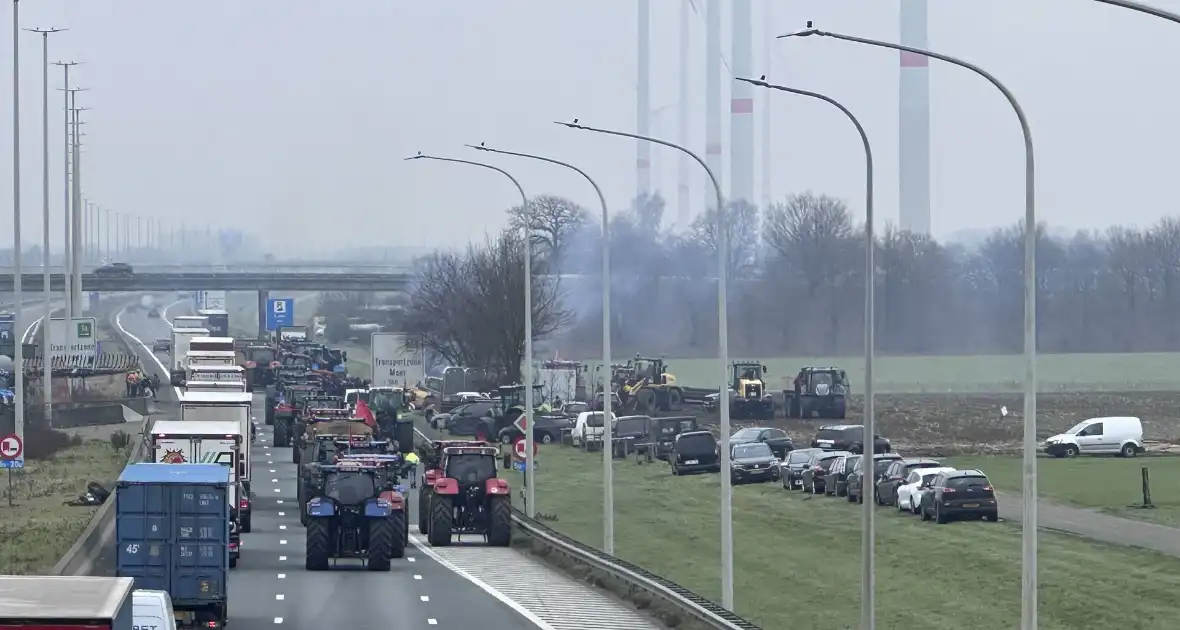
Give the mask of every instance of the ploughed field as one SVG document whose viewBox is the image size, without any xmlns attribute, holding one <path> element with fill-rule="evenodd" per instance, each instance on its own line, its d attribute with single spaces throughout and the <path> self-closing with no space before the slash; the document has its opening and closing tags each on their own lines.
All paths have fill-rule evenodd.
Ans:
<svg viewBox="0 0 1180 630">
<path fill-rule="evenodd" d="M 965 453 L 1006 453 L 1019 449 L 1022 437 L 1023 397 L 1019 392 L 998 394 L 876 394 L 875 405 L 878 433 L 890 439 L 895 447 L 908 453 L 942 455 Z M 1037 424 L 1039 439 L 1062 432 L 1082 420 L 1098 416 L 1126 415 L 1139 417 L 1143 421 L 1145 439 L 1149 442 L 1180 445 L 1180 391 L 1156 392 L 1107 392 L 1043 393 L 1038 396 Z M 798 445 L 808 442 L 820 426 L 840 423 L 859 424 L 863 417 L 863 396 L 850 395 L 846 420 L 783 418 L 781 408 L 773 421 L 733 421 L 734 427 L 755 424 L 780 427 L 792 434 Z M 707 426 L 718 425 L 718 414 L 699 415 L 701 423 Z M 1009 415 L 1004 416 L 1001 411 L 1005 406 Z"/>
</svg>

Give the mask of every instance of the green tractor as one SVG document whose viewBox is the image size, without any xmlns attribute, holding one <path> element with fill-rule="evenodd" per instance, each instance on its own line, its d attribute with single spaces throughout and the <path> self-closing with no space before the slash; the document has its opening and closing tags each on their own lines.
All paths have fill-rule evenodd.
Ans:
<svg viewBox="0 0 1180 630">
<path fill-rule="evenodd" d="M 513 425 L 517 419 L 526 411 L 525 386 L 517 384 L 498 387 L 498 397 L 493 399 L 493 406 L 488 416 L 482 419 L 476 435 L 476 441 L 495 440 L 502 429 Z M 533 402 L 535 406 L 539 406 L 544 402 L 543 398 L 542 385 L 533 385 Z"/>
<path fill-rule="evenodd" d="M 784 404 L 787 418 L 808 418 L 815 414 L 822 418 L 842 419 L 846 417 L 846 398 L 849 392 L 848 378 L 844 370 L 836 367 L 803 367 L 792 382 L 792 388 L 784 391 Z"/>
</svg>

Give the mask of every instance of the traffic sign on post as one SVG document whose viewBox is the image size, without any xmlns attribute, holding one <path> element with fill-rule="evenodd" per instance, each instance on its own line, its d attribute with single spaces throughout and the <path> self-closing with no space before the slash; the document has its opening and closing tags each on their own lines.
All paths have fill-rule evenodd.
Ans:
<svg viewBox="0 0 1180 630">
<path fill-rule="evenodd" d="M 7 468 L 23 468 L 24 461 L 23 454 L 23 440 L 17 434 L 13 433 L 0 438 L 0 467 Z"/>
<path fill-rule="evenodd" d="M 274 331 L 281 327 L 294 326 L 294 298 L 269 298 L 266 304 L 266 315 L 265 322 L 267 330 Z"/>
<path fill-rule="evenodd" d="M 525 414 L 521 414 L 513 423 L 514 427 L 522 434 L 527 434 L 528 422 L 527 416 Z"/>
<path fill-rule="evenodd" d="M 526 459 L 527 449 L 526 439 L 523 436 L 516 439 L 513 444 L 513 453 L 516 458 L 522 460 Z M 533 454 L 535 459 L 539 449 L 537 445 L 534 441 L 533 448 Z"/>
</svg>

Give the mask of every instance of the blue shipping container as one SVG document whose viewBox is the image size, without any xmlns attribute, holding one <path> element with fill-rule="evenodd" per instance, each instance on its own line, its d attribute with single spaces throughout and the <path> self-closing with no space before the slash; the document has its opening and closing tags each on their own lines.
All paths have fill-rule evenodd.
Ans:
<svg viewBox="0 0 1180 630">
<path fill-rule="evenodd" d="M 226 598 L 229 555 L 228 549 L 230 508 L 228 504 L 229 468 L 218 464 L 174 464 L 138 463 L 127 466 L 116 484 L 116 512 L 117 576 L 135 578 L 136 588 L 165 590 L 169 592 L 176 608 L 181 609 L 224 602 Z"/>
</svg>

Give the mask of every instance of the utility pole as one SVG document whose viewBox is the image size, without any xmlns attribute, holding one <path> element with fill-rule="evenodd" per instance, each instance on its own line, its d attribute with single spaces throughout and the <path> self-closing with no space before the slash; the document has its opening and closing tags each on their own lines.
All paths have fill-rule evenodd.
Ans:
<svg viewBox="0 0 1180 630">
<path fill-rule="evenodd" d="M 70 291 L 71 265 L 71 249 L 70 245 L 71 229 L 71 168 L 70 163 L 72 147 L 71 136 L 70 112 L 72 95 L 69 76 L 71 67 L 80 64 L 74 61 L 66 62 L 59 61 L 54 64 L 64 68 L 64 85 L 62 89 L 64 96 L 64 133 L 63 137 L 64 145 L 63 174 L 64 185 L 63 258 L 63 273 L 65 280 L 65 299 L 67 315 L 72 312 L 72 295 Z"/>
<path fill-rule="evenodd" d="M 14 285 L 14 346 L 13 361 L 15 374 L 14 411 L 14 429 L 19 439 L 24 440 L 24 375 L 21 318 L 23 302 L 22 272 L 21 209 L 20 183 L 21 184 L 19 92 L 20 90 L 19 65 L 19 0 L 13 0 L 13 199 L 13 263 Z"/>
<path fill-rule="evenodd" d="M 48 35 L 66 30 L 57 28 L 45 29 L 36 28 L 25 30 L 40 34 L 42 38 L 43 66 L 43 121 L 42 129 L 43 151 L 42 169 L 43 187 L 43 228 L 42 251 L 44 309 L 41 329 L 41 352 L 43 363 L 42 384 L 43 412 L 47 426 L 52 427 L 52 375 L 50 323 L 52 312 L 50 237 L 50 186 L 49 163 L 49 116 Z M 18 303 L 17 308 L 22 308 Z"/>
<path fill-rule="evenodd" d="M 70 109 L 73 114 L 73 153 L 72 157 L 73 173 L 71 227 L 71 269 L 69 290 L 71 294 L 69 318 L 81 316 L 81 273 L 82 251 L 81 209 L 80 136 L 80 125 L 84 124 L 80 119 L 81 112 L 91 108 L 80 108 L 75 106 Z"/>
</svg>

